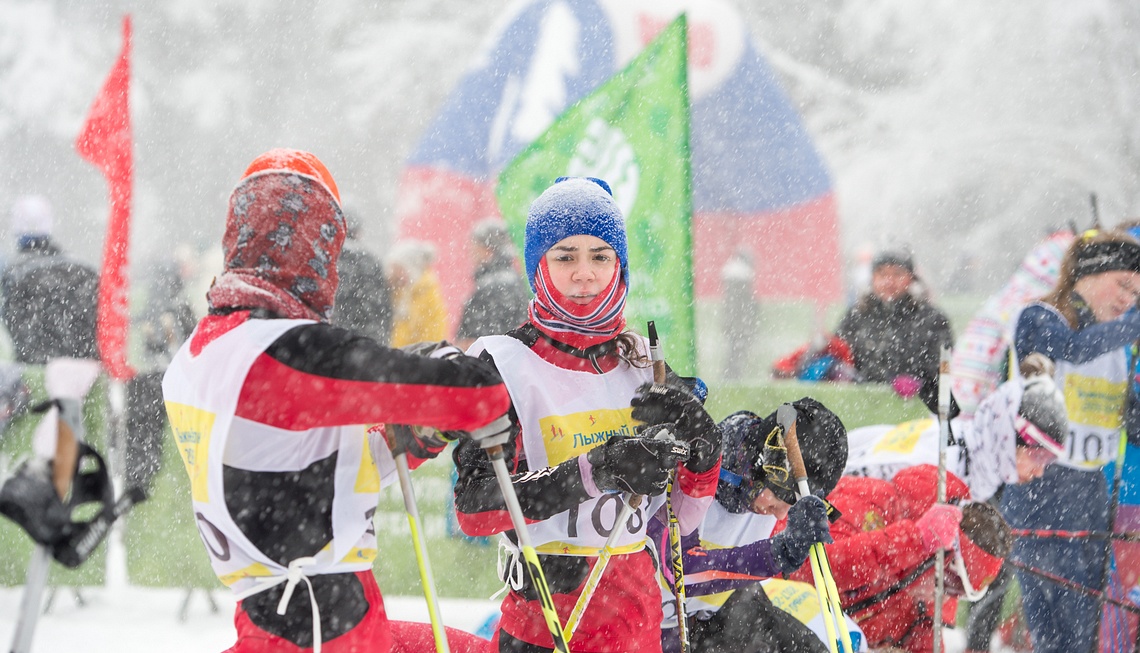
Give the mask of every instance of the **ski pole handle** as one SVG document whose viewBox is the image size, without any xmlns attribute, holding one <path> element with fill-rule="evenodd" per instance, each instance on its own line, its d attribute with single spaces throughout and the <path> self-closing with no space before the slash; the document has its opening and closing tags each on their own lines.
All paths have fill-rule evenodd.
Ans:
<svg viewBox="0 0 1140 653">
<path fill-rule="evenodd" d="M 664 383 L 666 376 L 666 368 L 664 356 L 654 321 L 648 321 L 647 327 L 649 343 L 650 357 L 652 364 L 654 383 Z"/>
<path fill-rule="evenodd" d="M 810 548 L 811 566 L 822 613 L 829 638 L 829 647 L 833 653 L 838 651 L 837 638 L 841 644 L 845 653 L 851 653 L 853 649 L 849 630 L 844 618 L 838 591 L 823 544 L 818 542 Z M 790 467 L 797 486 L 799 497 L 808 496 L 811 492 L 796 430 L 797 412 L 792 404 L 785 403 L 778 408 L 776 415 L 777 423 L 784 431 L 784 442 Z"/>
</svg>

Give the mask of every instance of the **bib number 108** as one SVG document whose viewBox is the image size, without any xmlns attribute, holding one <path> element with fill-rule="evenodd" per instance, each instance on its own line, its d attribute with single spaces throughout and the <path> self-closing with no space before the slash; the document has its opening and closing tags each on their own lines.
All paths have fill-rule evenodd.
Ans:
<svg viewBox="0 0 1140 653">
<path fill-rule="evenodd" d="M 590 516 L 590 523 L 594 531 L 602 537 L 608 537 L 612 532 L 624 498 L 622 494 L 605 494 L 594 503 Z M 644 513 L 640 504 L 632 513 L 626 523 L 626 529 L 631 534 L 637 534 L 644 526 Z M 567 532 L 568 538 L 575 538 L 579 536 L 578 530 L 579 512 L 581 505 L 576 505 L 569 509 Z M 611 503 L 615 504 L 608 511 L 606 508 Z"/>
</svg>

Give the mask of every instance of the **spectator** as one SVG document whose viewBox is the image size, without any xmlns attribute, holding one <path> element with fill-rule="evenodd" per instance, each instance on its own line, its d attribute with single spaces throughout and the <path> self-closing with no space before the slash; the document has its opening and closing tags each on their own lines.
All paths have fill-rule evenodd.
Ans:
<svg viewBox="0 0 1140 653">
<path fill-rule="evenodd" d="M 17 241 L 17 254 L 0 279 L 3 295 L 3 306 L 0 316 L 12 340 L 15 360 L 20 363 L 42 365 L 52 358 L 63 357 L 97 359 L 95 332 L 98 275 L 92 268 L 63 254 L 52 238 L 53 217 L 50 204 L 42 196 L 26 196 L 16 201 L 11 214 L 11 230 Z"/>
<path fill-rule="evenodd" d="M 185 254 L 180 246 L 174 260 L 161 262 L 154 266 L 146 296 L 147 302 L 139 327 L 142 337 L 142 363 L 137 375 L 126 383 L 126 424 L 125 479 L 129 487 L 137 487 L 148 493 L 161 461 L 162 438 L 166 424 L 161 385 L 162 377 L 175 353 L 192 331 L 196 323 L 196 318 L 184 291 Z"/>
<path fill-rule="evenodd" d="M 927 300 L 913 293 L 917 281 L 913 259 L 907 252 L 883 251 L 876 256 L 872 264 L 871 289 L 850 308 L 838 326 L 836 334 L 850 345 L 859 377 L 863 382 L 890 383 L 904 399 L 918 394 L 933 413 L 936 409 L 938 364 L 941 346 L 952 342 L 952 334 L 948 318 Z"/>
<path fill-rule="evenodd" d="M 722 331 L 725 341 L 725 360 L 722 377 L 726 381 L 739 381 L 751 372 L 750 358 L 758 327 L 758 308 L 754 292 L 755 272 L 751 254 L 741 248 L 733 254 L 721 269 L 722 297 Z"/>
<path fill-rule="evenodd" d="M 1014 332 L 1014 345 L 1019 362 L 1038 352 L 1054 360 L 1056 381 L 1066 399 L 1069 437 L 1065 443 L 1065 454 L 1032 483 L 1007 487 L 1001 499 L 1002 512 L 1013 528 L 1104 532 L 1112 529 L 1104 466 L 1116 459 L 1123 430 L 1133 442 L 1140 433 L 1140 404 L 1130 386 L 1135 383 L 1132 371 L 1135 361 L 1130 347 L 1140 336 L 1140 313 L 1135 309 L 1140 292 L 1140 244 L 1130 235 L 1115 231 L 1089 231 L 1075 240 L 1064 255 L 1058 280 L 1052 291 L 1020 312 Z M 1023 593 L 1023 604 L 1035 651 L 1043 653 L 1086 650 L 1097 637 L 1097 625 L 1102 614 L 1096 600 L 1020 569 L 1016 574 Z M 1014 548 L 1013 559 L 1088 587 L 1103 588 L 1106 556 L 1112 551 L 1104 540 L 1086 539 L 1071 540 L 1019 538 Z M 1120 616 L 1112 609 L 1105 618 Z"/>
<path fill-rule="evenodd" d="M 447 315 L 438 279 L 431 267 L 435 259 L 435 248 L 430 244 L 422 241 L 406 240 L 397 243 L 392 249 L 385 264 L 388 282 L 392 291 L 393 323 L 391 338 L 391 346 L 396 348 L 419 342 L 443 340 L 447 334 Z"/>
<path fill-rule="evenodd" d="M 522 277 L 516 268 L 517 255 L 504 223 L 496 218 L 488 218 L 476 224 L 471 234 L 475 266 L 474 277 L 475 289 L 464 306 L 456 337 L 457 345 L 464 350 L 477 338 L 486 335 L 498 335 L 506 333 L 526 321 L 530 294 Z"/>
<path fill-rule="evenodd" d="M 393 310 L 390 291 L 380 259 L 362 246 L 359 239 L 361 222 L 353 213 L 346 214 L 347 225 L 346 240 L 338 265 L 340 279 L 335 302 L 336 310 L 333 317 L 333 323 L 366 336 L 381 344 L 388 344 L 391 335 Z"/>
</svg>

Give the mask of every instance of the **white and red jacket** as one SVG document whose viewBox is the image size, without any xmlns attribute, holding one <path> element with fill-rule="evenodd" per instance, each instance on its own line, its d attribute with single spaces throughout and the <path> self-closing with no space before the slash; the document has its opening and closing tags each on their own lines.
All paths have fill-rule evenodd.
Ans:
<svg viewBox="0 0 1140 653">
<path fill-rule="evenodd" d="M 394 466 L 378 423 L 427 425 L 446 430 L 473 430 L 506 412 L 510 400 L 498 375 L 487 365 L 471 358 L 433 359 L 389 349 L 347 330 L 307 320 L 255 319 L 247 310 L 205 317 L 171 363 L 163 382 L 164 397 L 178 447 L 189 475 L 197 524 L 217 576 L 242 598 L 238 613 L 259 629 L 303 647 L 312 645 L 313 623 L 308 596 L 320 607 L 321 640 L 331 640 L 352 630 L 377 610 L 384 617 L 370 569 L 377 552 L 372 518 L 380 489 Z M 312 588 L 298 587 L 284 616 L 276 615 L 277 601 L 303 575 Z M 423 458 L 438 453 L 421 448 Z"/>
<path fill-rule="evenodd" d="M 611 342 L 578 353 L 526 326 L 511 335 L 484 337 L 468 351 L 494 363 L 512 395 L 512 417 L 519 428 L 505 448 L 514 484 L 561 621 L 565 623 L 614 521 L 620 504 L 620 495 L 600 493 L 594 484 L 586 453 L 615 435 L 633 435 L 630 402 L 638 386 L 653 379 L 649 367 L 637 367 L 619 359 Z M 613 556 L 570 644 L 574 652 L 660 651 L 661 597 L 655 577 L 655 561 L 646 546 L 646 525 L 665 501 L 664 494 L 650 497 L 631 518 Z M 504 533 L 509 547 L 514 540 L 511 522 L 486 455 L 475 445 L 462 442 L 454 453 L 459 475 L 455 496 L 459 523 L 465 533 L 476 536 Z M 517 578 L 502 606 L 501 632 L 536 647 L 554 647 L 533 588 L 525 578 Z M 679 464 L 672 498 L 683 532 L 697 527 L 714 498 L 720 465 L 697 475 Z"/>
</svg>

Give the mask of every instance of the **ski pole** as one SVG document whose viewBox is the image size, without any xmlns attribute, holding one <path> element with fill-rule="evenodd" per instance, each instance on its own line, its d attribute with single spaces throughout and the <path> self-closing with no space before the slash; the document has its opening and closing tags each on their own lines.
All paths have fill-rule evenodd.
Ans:
<svg viewBox="0 0 1140 653">
<path fill-rule="evenodd" d="M 397 445 L 401 437 L 414 437 L 410 426 L 393 424 L 386 427 L 393 431 L 392 437 L 388 438 L 389 446 L 392 451 L 414 547 L 421 583 L 427 606 L 437 653 L 451 653 L 442 619 L 432 571 L 426 545 L 420 526 L 420 517 L 406 452 Z M 395 434 L 397 430 L 401 431 L 400 437 Z"/>
<path fill-rule="evenodd" d="M 570 642 L 583 614 L 598 586 L 615 548 L 620 534 L 633 513 L 642 504 L 643 495 L 633 495 L 623 502 L 612 530 L 585 582 L 582 592 L 577 600 L 564 628 L 566 642 Z"/>
<path fill-rule="evenodd" d="M 688 653 L 690 649 L 686 610 L 686 598 L 680 528 L 671 500 L 676 473 L 671 473 L 666 488 L 666 508 L 670 563 L 673 576 L 673 592 L 676 602 L 681 653 Z M 663 352 L 654 321 L 649 321 L 647 327 L 650 355 L 655 383 L 664 383 L 666 378 L 666 366 Z"/>
<path fill-rule="evenodd" d="M 844 617 L 838 591 L 823 544 L 817 541 L 810 549 L 809 555 L 821 611 L 829 640 L 829 648 L 832 653 L 838 653 L 837 639 L 841 643 L 845 653 L 854 653 L 850 633 Z M 787 455 L 800 497 L 809 496 L 811 492 L 796 431 L 797 412 L 792 404 L 783 404 L 777 410 L 777 423 L 783 430 Z"/>
<path fill-rule="evenodd" d="M 569 653 L 567 642 L 546 580 L 536 551 L 529 537 L 524 517 L 505 462 L 502 444 L 488 444 L 484 449 L 492 463 L 496 477 L 515 531 L 529 577 L 537 592 L 545 621 L 554 643 L 554 649 L 561 653 Z"/>
<path fill-rule="evenodd" d="M 41 606 L 43 591 L 47 583 L 51 560 L 51 550 L 47 545 L 37 544 L 34 548 L 26 574 L 25 586 L 12 642 L 11 653 L 29 653 Z M 61 410 L 57 419 L 57 431 L 54 456 L 51 462 L 52 484 L 60 500 L 66 500 L 78 463 L 79 441 L 83 435 L 81 418 L 76 424 L 79 434 L 75 432 Z"/>
<path fill-rule="evenodd" d="M 940 350 L 938 384 L 938 406 L 940 430 L 938 453 L 937 492 L 937 504 L 946 504 L 947 467 L 947 448 L 950 436 L 949 410 L 950 406 L 950 385 L 949 381 L 950 347 L 944 344 Z M 933 653 L 942 653 L 942 626 L 941 609 L 945 593 L 945 550 L 940 548 L 936 553 L 935 570 L 934 604 L 937 616 L 933 621 Z"/>
</svg>

